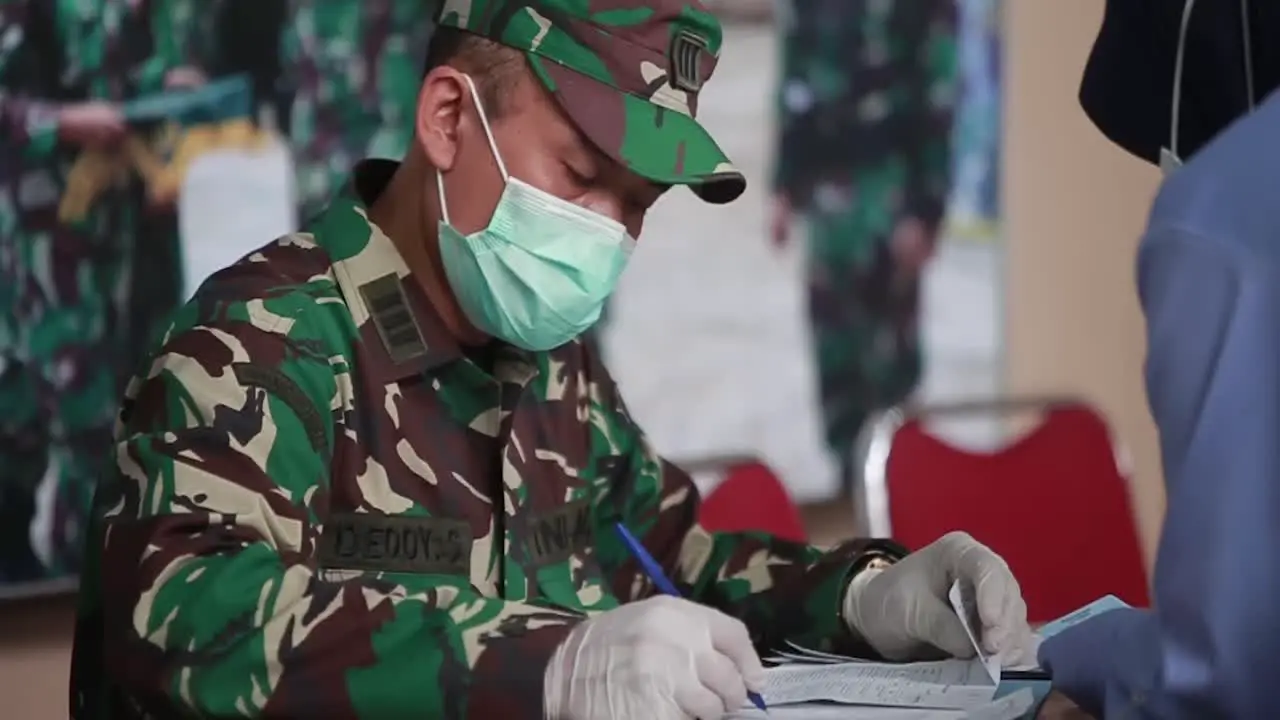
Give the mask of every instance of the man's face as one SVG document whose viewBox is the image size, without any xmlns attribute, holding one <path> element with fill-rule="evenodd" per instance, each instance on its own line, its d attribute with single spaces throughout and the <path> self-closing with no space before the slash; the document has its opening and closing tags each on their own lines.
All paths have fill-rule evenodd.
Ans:
<svg viewBox="0 0 1280 720">
<path fill-rule="evenodd" d="M 582 136 L 549 94 L 525 68 L 521 81 L 505 98 L 504 112 L 495 118 L 494 109 L 486 108 L 497 149 L 510 175 L 548 193 L 623 224 L 632 238 L 640 235 L 645 214 L 666 188 L 639 177 L 602 154 Z M 461 72 L 445 66 L 431 71 L 424 82 L 418 113 L 418 140 L 432 165 L 441 171 L 451 224 L 461 232 L 470 234 L 487 226 L 504 187 L 502 174 L 486 137 L 479 108 Z"/>
</svg>

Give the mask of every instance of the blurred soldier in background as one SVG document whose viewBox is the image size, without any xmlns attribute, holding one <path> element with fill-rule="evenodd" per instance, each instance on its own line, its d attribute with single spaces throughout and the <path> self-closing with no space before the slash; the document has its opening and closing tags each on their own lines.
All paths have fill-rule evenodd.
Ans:
<svg viewBox="0 0 1280 720">
<path fill-rule="evenodd" d="M 181 245 L 176 205 L 171 202 L 160 204 L 146 198 L 140 187 L 134 186 L 134 199 L 142 208 L 133 227 L 136 246 L 147 251 L 131 253 L 127 302 L 121 312 L 122 327 L 118 340 L 125 354 L 117 366 L 120 371 L 118 380 L 122 388 L 167 325 L 170 313 L 184 300 Z M 205 5 L 209 0 L 147 0 L 151 7 L 152 33 L 155 60 L 172 68 L 167 71 L 163 90 L 195 89 L 207 83 L 205 75 L 197 66 L 196 61 L 207 49 L 200 44 L 206 37 L 200 30 L 206 20 Z M 157 88 L 139 88 L 139 92 L 146 93 Z"/>
<path fill-rule="evenodd" d="M 129 369 L 128 315 L 133 292 L 147 293 L 149 280 L 179 274 L 178 267 L 153 267 L 147 276 L 133 278 L 134 259 L 153 250 L 138 244 L 154 238 L 137 235 L 145 197 L 137 177 L 115 173 L 99 187 L 81 215 L 59 214 L 72 169 L 81 153 L 117 153 L 129 130 L 121 102 L 184 82 L 181 13 L 185 0 L 13 0 L 0 3 L 0 584 L 73 574 L 79 568 L 81 517 L 87 510 L 99 466 L 105 457 L 120 392 L 118 381 Z"/>
<path fill-rule="evenodd" d="M 918 317 L 920 271 L 934 250 L 951 183 L 950 135 L 957 93 L 956 0 L 784 0 L 780 5 L 782 67 L 778 91 L 779 137 L 775 160 L 772 238 L 779 247 L 788 242 L 795 214 L 804 214 L 808 228 L 808 299 L 826 443 L 840 465 L 844 488 L 850 492 L 855 479 L 851 455 L 857 434 L 870 413 L 904 401 L 920 382 L 922 363 Z"/>
<path fill-rule="evenodd" d="M 365 157 L 401 158 L 413 134 L 413 117 L 422 67 L 439 0 L 209 0 L 210 29 L 215 36 L 214 49 L 200 63 L 216 75 L 242 73 L 252 76 L 258 101 L 267 105 L 292 151 L 296 173 L 296 189 L 301 223 L 318 213 L 343 184 L 355 160 Z"/>
<path fill-rule="evenodd" d="M 206 39 L 201 43 L 202 63 L 212 76 L 245 75 L 251 79 L 258 118 L 262 119 L 264 108 L 278 127 L 287 127 L 291 99 L 282 72 L 281 42 L 292 0 L 206 0 Z"/>
<path fill-rule="evenodd" d="M 285 79 L 294 94 L 287 131 L 294 153 L 301 220 L 305 221 L 318 213 L 344 184 L 355 161 L 365 157 L 402 158 L 413 136 L 415 111 L 423 64 L 439 4 L 438 0 L 291 0 L 282 42 Z"/>
</svg>

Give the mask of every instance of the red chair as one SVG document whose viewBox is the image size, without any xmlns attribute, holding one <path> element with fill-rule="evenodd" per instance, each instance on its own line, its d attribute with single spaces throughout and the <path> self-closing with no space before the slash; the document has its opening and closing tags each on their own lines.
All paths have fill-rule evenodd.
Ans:
<svg viewBox="0 0 1280 720">
<path fill-rule="evenodd" d="M 718 532 L 762 531 L 781 538 L 806 543 L 807 535 L 798 510 L 780 479 L 764 462 L 752 457 L 715 457 L 677 464 L 692 476 L 703 478 L 710 475 L 715 485 L 702 499 L 699 517 L 700 524 L 709 531 Z"/>
<path fill-rule="evenodd" d="M 1070 400 L 1028 400 L 979 404 L 965 404 L 913 411 L 893 410 L 873 425 L 863 442 L 864 474 L 859 503 L 872 536 L 891 537 L 915 550 L 954 530 L 965 530 L 1003 556 L 1018 579 L 1028 605 L 1029 621 L 1036 623 L 1055 619 L 1110 593 L 1140 608 L 1149 604 L 1147 580 L 1129 494 L 1128 472 L 1120 463 L 1106 423 L 1090 406 Z M 998 451 L 987 453 L 960 449 L 931 434 L 925 422 L 945 418 L 996 418 L 1030 410 L 1040 412 L 1041 420 L 1033 430 Z"/>
</svg>

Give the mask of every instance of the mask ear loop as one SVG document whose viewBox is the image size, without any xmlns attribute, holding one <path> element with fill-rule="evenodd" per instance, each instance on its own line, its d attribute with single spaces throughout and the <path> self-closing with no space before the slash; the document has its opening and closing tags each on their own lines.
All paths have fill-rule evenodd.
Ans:
<svg viewBox="0 0 1280 720">
<path fill-rule="evenodd" d="M 1246 89 L 1249 111 L 1252 112 L 1255 108 L 1256 99 L 1254 81 L 1251 46 L 1251 38 L 1249 8 L 1248 0 L 1240 0 L 1241 9 L 1244 63 Z"/>
<path fill-rule="evenodd" d="M 486 113 L 473 80 L 469 75 L 463 74 L 464 78 L 474 102 L 488 143 L 505 185 L 509 180 L 509 176 L 504 162 L 497 148 L 495 139 Z M 437 169 L 437 185 L 438 199 L 441 209 L 442 217 L 445 223 L 451 224 L 447 207 L 443 185 L 443 175 Z"/>
<path fill-rule="evenodd" d="M 1179 157 L 1178 152 L 1182 80 L 1187 37 L 1190 17 L 1196 0 L 1186 0 L 1181 20 L 1175 60 L 1174 79 L 1172 97 L 1172 111 L 1170 127 L 1170 151 L 1175 157 Z M 1249 0 L 1240 0 L 1242 36 L 1242 49 L 1248 109 L 1251 113 L 1256 108 L 1256 98 L 1252 58 Z"/>
<path fill-rule="evenodd" d="M 1185 0 L 1180 26 L 1175 61 L 1172 96 L 1172 109 L 1170 125 L 1170 153 L 1176 158 L 1180 157 L 1178 153 L 1180 122 L 1180 113 L 1183 69 L 1189 23 L 1195 0 Z"/>
<path fill-rule="evenodd" d="M 498 150 L 488 117 L 473 80 L 469 75 L 463 75 L 477 110 L 487 141 L 500 172 L 504 183 L 509 181 L 509 175 L 504 162 Z"/>
</svg>

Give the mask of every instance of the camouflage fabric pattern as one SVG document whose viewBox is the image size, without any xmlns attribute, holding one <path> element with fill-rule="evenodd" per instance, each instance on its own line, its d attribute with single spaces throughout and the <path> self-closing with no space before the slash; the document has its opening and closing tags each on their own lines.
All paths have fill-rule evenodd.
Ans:
<svg viewBox="0 0 1280 720">
<path fill-rule="evenodd" d="M 341 188 L 355 162 L 364 157 L 402 158 L 412 139 L 423 66 L 438 0 L 290 0 L 281 37 L 283 81 L 294 91 L 286 130 L 294 153 L 300 214 L 304 220 L 316 215 Z"/>
<path fill-rule="evenodd" d="M 75 573 L 79 563 L 82 524 L 97 473 L 104 458 L 119 395 L 118 372 L 127 341 L 121 335 L 130 294 L 147 283 L 130 277 L 140 199 L 137 184 L 124 181 L 106 191 L 83 218 L 71 224 L 58 221 L 58 206 L 78 150 L 59 141 L 56 116 L 63 105 L 92 100 L 119 101 L 160 88 L 165 71 L 175 64 L 172 48 L 153 43 L 156 32 L 167 33 L 176 21 L 168 12 L 182 2 L 161 3 L 120 0 L 12 0 L 0 6 L 0 246 L 0 448 L 0 584 Z"/>
<path fill-rule="evenodd" d="M 906 217 L 922 221 L 933 240 L 942 221 L 951 184 L 950 134 L 958 89 L 955 0 L 789 0 L 782 6 L 782 66 L 778 91 L 779 135 L 773 187 L 806 215 L 808 230 L 808 304 L 827 443 L 835 457 L 845 460 L 868 414 L 901 402 L 916 388 L 922 372 L 919 321 L 919 278 L 915 270 L 899 265 L 890 243 L 895 226 Z"/>
<path fill-rule="evenodd" d="M 120 417 L 113 471 L 95 501 L 97 522 L 73 662 L 73 716 L 81 719 L 187 715 L 358 718 L 542 718 L 544 666 L 557 644 L 585 617 L 655 593 L 611 529 L 617 520 L 629 524 L 689 596 L 743 618 L 763 646 L 788 638 L 814 646 L 860 650 L 837 616 L 851 569 L 871 551 L 899 552 L 878 542 L 857 541 L 828 552 L 756 535 L 711 535 L 697 525 L 698 496 L 688 476 L 659 457 L 629 416 L 607 371 L 579 341 L 543 354 L 496 346 L 489 369 L 455 344 L 389 239 L 366 219 L 366 209 L 396 169 L 390 161 L 371 161 L 356 168 L 358 197 L 337 201 L 305 232 L 283 238 L 213 277 L 178 314 L 148 372 L 133 379 Z"/>
<path fill-rule="evenodd" d="M 699 91 L 714 71 L 722 43 L 721 23 L 697 0 L 444 0 L 439 24 L 467 30 L 525 52 L 535 74 L 552 93 L 576 126 L 604 153 L 643 177 L 665 184 L 688 184 L 707 202 L 726 203 L 738 197 L 745 188 L 745 179 L 696 119 Z"/>
</svg>

